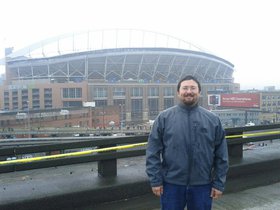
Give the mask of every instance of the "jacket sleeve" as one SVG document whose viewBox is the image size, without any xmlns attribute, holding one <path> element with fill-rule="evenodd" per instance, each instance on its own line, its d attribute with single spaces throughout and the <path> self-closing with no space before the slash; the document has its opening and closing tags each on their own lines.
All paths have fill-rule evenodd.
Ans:
<svg viewBox="0 0 280 210">
<path fill-rule="evenodd" d="M 219 119 L 219 124 L 216 129 L 216 138 L 215 151 L 214 168 L 213 173 L 214 171 L 213 182 L 213 187 L 223 192 L 225 187 L 226 177 L 229 168 L 228 157 L 228 153 L 227 142 L 225 138 L 225 132 L 223 128 L 222 127 L 220 120 Z"/>
<path fill-rule="evenodd" d="M 148 139 L 148 143 L 146 151 L 146 172 L 149 178 L 151 186 L 153 187 L 162 185 L 161 164 L 161 157 L 163 146 L 162 142 L 163 132 L 163 127 L 161 122 L 160 121 L 160 116 L 158 116 L 154 122 L 151 132 Z"/>
</svg>

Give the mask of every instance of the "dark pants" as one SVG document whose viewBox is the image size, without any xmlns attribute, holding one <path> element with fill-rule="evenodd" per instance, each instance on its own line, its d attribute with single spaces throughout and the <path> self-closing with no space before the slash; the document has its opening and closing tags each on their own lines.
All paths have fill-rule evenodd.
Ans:
<svg viewBox="0 0 280 210">
<path fill-rule="evenodd" d="M 164 183 L 163 186 L 163 193 L 160 200 L 161 200 L 161 210 L 183 210 L 187 205 L 187 210 L 211 210 L 212 204 L 212 198 L 210 197 L 212 185 L 211 184 L 195 186 L 187 186 Z"/>
</svg>

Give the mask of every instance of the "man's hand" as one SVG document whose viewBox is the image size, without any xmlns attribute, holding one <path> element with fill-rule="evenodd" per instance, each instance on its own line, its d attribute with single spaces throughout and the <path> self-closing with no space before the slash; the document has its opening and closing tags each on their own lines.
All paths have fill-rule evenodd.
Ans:
<svg viewBox="0 0 280 210">
<path fill-rule="evenodd" d="M 223 192 L 220 191 L 214 188 L 212 188 L 211 192 L 211 196 L 213 199 L 217 199 L 221 197 L 223 193 Z"/>
<path fill-rule="evenodd" d="M 158 186 L 156 187 L 152 187 L 152 190 L 155 195 L 159 197 L 163 194 L 163 186 Z"/>
</svg>

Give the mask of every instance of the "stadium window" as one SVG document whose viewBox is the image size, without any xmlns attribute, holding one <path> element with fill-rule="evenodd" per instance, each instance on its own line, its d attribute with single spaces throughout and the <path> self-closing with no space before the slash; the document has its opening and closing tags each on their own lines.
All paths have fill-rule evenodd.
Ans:
<svg viewBox="0 0 280 210">
<path fill-rule="evenodd" d="M 131 95 L 132 97 L 143 96 L 143 89 L 140 87 L 133 87 L 131 90 Z"/>
<path fill-rule="evenodd" d="M 117 87 L 113 89 L 113 96 L 125 96 L 125 88 L 121 87 Z"/>
<path fill-rule="evenodd" d="M 173 106 L 174 104 L 174 98 L 164 98 L 164 109 L 166 109 Z"/>
<path fill-rule="evenodd" d="M 63 88 L 62 93 L 63 98 L 81 98 L 82 96 L 82 89 L 80 88 Z"/>
<path fill-rule="evenodd" d="M 172 87 L 164 87 L 163 91 L 163 95 L 166 96 L 174 96 L 175 95 L 174 90 L 174 88 Z"/>
<path fill-rule="evenodd" d="M 95 99 L 96 98 L 103 98 L 107 97 L 107 88 L 103 87 L 97 87 L 93 89 Z"/>
<path fill-rule="evenodd" d="M 138 121 L 142 119 L 143 107 L 143 100 L 141 99 L 132 99 L 131 102 L 131 120 L 134 121 Z"/>
<path fill-rule="evenodd" d="M 159 100 L 156 98 L 151 98 L 149 99 L 148 99 L 149 115 L 150 119 L 153 119 L 158 115 L 159 111 Z"/>
<path fill-rule="evenodd" d="M 159 96 L 159 88 L 157 87 L 150 87 L 148 90 L 148 96 Z"/>
</svg>

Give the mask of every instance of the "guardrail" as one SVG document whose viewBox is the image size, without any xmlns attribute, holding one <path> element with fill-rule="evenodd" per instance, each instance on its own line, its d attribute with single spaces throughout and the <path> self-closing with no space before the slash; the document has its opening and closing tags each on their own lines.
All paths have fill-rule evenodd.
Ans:
<svg viewBox="0 0 280 210">
<path fill-rule="evenodd" d="M 87 138 L 89 137 L 79 138 L 75 137 L 75 142 L 57 143 L 60 139 L 56 139 L 56 143 L 52 143 L 50 143 L 50 139 L 48 139 L 46 144 L 30 146 L 19 146 L 24 143 L 23 141 L 19 142 L 17 146 L 1 148 L 0 151 L 0 157 L 2 161 L 0 163 L 0 173 L 41 168 L 81 163 L 98 161 L 98 171 L 101 176 L 111 176 L 116 174 L 116 160 L 119 158 L 124 158 L 145 155 L 145 147 L 139 148 L 137 149 L 123 150 L 121 146 L 147 142 L 147 135 L 145 136 L 112 137 L 108 138 Z M 23 163 L 20 159 L 10 160 L 5 160 L 8 158 L 13 159 L 13 157 L 17 158 L 27 154 L 39 154 L 43 153 L 47 156 L 43 156 L 40 158 L 27 158 Z M 63 155 L 60 158 L 52 154 L 59 154 Z M 100 148 L 98 149 L 94 149 L 88 150 L 91 148 Z M 43 141 L 46 139 L 40 139 Z M 82 152 L 88 152 L 86 153 L 80 153 Z M 87 151 L 82 151 L 86 149 Z M 75 152 L 68 152 L 73 151 Z"/>
<path fill-rule="evenodd" d="M 22 139 L 24 140 L 15 139 L 7 141 L 0 141 L 0 173 L 48 167 L 98 161 L 98 174 L 103 177 L 117 176 L 117 159 L 122 158 L 132 157 L 145 155 L 145 151 L 148 135 L 141 135 L 143 136 L 102 137 L 98 138 L 84 137 L 62 138 L 52 138 Z M 226 135 L 230 157 L 239 158 L 243 158 L 243 144 L 251 142 L 265 141 L 266 140 L 280 139 L 280 123 L 271 125 L 244 127 L 232 128 L 226 129 Z M 44 156 L 35 157 L 24 159 L 18 159 L 27 154 L 39 154 L 44 152 Z M 26 147 L 26 143 L 35 145 Z M 17 158 L 13 161 L 12 157 Z M 39 142 L 40 142 L 40 145 L 36 145 Z M 9 157 L 11 160 L 7 160 Z"/>
<path fill-rule="evenodd" d="M 24 129 L 8 129 L 0 130 L 0 137 L 2 136 L 3 138 L 8 137 L 20 135 L 27 135 L 40 136 L 44 135 L 55 136 L 64 136 L 76 134 L 80 136 L 105 136 L 110 135 L 114 133 L 121 133 L 129 135 L 140 134 L 148 134 L 150 131 L 149 127 L 145 128 L 138 129 L 131 127 L 133 128 L 122 128 L 124 129 L 116 128 L 95 129 L 79 128 L 49 128 L 31 129 L 32 130 Z"/>
<path fill-rule="evenodd" d="M 280 139 L 280 124 L 273 124 L 269 125 L 260 125 L 256 126 L 240 127 L 226 129 L 227 140 L 228 144 L 228 152 L 230 157 L 238 158 L 242 158 L 243 156 L 243 145 L 246 143 L 264 141 L 269 140 Z"/>
</svg>

